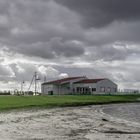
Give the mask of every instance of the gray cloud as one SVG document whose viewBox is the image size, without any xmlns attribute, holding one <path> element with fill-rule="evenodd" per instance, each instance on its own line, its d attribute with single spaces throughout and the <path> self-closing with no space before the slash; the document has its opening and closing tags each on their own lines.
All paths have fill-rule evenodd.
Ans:
<svg viewBox="0 0 140 140">
<path fill-rule="evenodd" d="M 8 1 L 5 2 L 1 0 L 3 3 L 1 6 L 2 8 L 8 6 L 2 13 L 0 17 L 1 18 L 0 27 L 2 27 L 1 32 L 2 33 L 0 39 L 2 43 L 8 47 L 13 51 L 26 55 L 31 56 L 35 56 L 50 59 L 54 59 L 58 57 L 75 57 L 80 56 L 85 54 L 85 47 L 87 50 L 89 46 L 94 48 L 93 57 L 97 59 L 111 60 L 118 59 L 118 60 L 125 59 L 130 53 L 120 56 L 117 50 L 110 46 L 110 44 L 114 44 L 116 41 L 123 42 L 139 42 L 139 33 L 140 33 L 138 29 L 140 26 L 139 22 L 126 22 L 125 18 L 122 18 L 120 12 L 125 13 L 125 8 L 123 12 L 123 10 L 119 10 L 113 11 L 121 6 L 120 5 L 120 1 L 113 1 L 111 2 L 108 0 L 106 2 L 96 1 L 85 1 L 81 0 L 73 1 L 56 1 L 60 3 L 57 3 L 52 0 L 42 1 L 38 1 L 34 2 L 31 0 L 23 2 L 22 0 Z M 86 20 L 82 20 L 90 23 L 91 25 L 93 22 L 93 28 L 88 29 L 82 28 L 81 23 L 81 16 L 79 16 L 79 12 L 82 10 L 87 11 L 86 15 L 81 13 L 83 17 L 89 17 L 89 19 L 93 19 L 98 22 L 106 21 L 102 19 L 103 14 L 107 14 L 106 19 L 113 15 L 114 19 L 110 22 L 110 26 L 102 28 L 96 28 L 96 23 L 94 26 L 94 22 Z M 128 19 L 132 17 L 133 13 L 130 14 L 127 12 L 129 5 L 126 6 L 126 13 L 130 16 L 125 15 Z M 96 10 L 102 12 L 97 16 L 93 14 Z M 113 53 L 113 58 L 108 59 L 109 54 Z M 76 41 L 74 40 L 81 42 L 81 44 L 77 44 L 72 41 Z M 121 19 L 124 20 L 124 23 L 117 21 Z M 56 38 L 60 38 L 62 41 L 56 41 Z M 136 14 L 135 19 L 139 19 Z M 98 57 L 94 57 L 95 53 L 100 55 L 95 55 Z M 61 2 L 65 5 L 60 5 Z M 135 1 L 132 6 L 136 4 Z M 107 55 L 101 55 L 105 53 Z M 106 46 L 109 44 L 109 47 Z M 70 9 L 67 8 L 70 7 Z M 94 16 L 94 18 L 91 17 Z M 100 25 L 100 23 L 97 24 Z"/>
<path fill-rule="evenodd" d="M 16 52 L 17 52 L 21 53 L 25 55 L 32 56 L 40 57 L 46 59 L 54 59 L 58 57 L 76 57 L 81 55 L 84 54 L 85 50 L 84 49 L 83 44 L 78 44 L 74 41 L 73 40 L 67 41 L 68 40 L 63 40 L 60 38 L 52 38 L 50 41 L 46 42 L 37 42 L 33 44 L 23 44 L 16 46 L 14 46 L 10 49 L 13 50 Z"/>
<path fill-rule="evenodd" d="M 22 44 L 12 48 L 12 50 L 16 50 L 15 51 L 28 56 L 34 56 L 48 59 L 52 59 L 56 57 L 55 56 L 51 50 L 50 45 L 49 47 L 48 43 L 47 43 L 37 42 L 39 43 L 31 44 Z"/>
<path fill-rule="evenodd" d="M 52 51 L 53 51 L 57 54 L 56 55 L 60 56 L 61 55 L 66 57 L 79 56 L 83 54 L 84 54 L 84 50 L 83 46 L 80 45 L 72 41 L 69 41 L 65 42 L 60 39 L 60 38 L 56 38 L 50 41 L 52 42 L 50 43 Z"/>
<path fill-rule="evenodd" d="M 9 77 L 7 78 L 15 76 L 13 71 L 12 71 L 11 67 L 10 67 L 7 65 L 0 65 L 0 75 L 1 79 L 3 77 Z"/>
<path fill-rule="evenodd" d="M 114 21 L 128 21 L 139 20 L 140 18 L 140 1 L 138 0 L 104 0 L 106 1 L 100 0 L 55 0 L 58 2 L 63 4 L 69 8 L 76 11 L 77 12 L 82 16 L 84 20 L 83 22 L 86 27 L 102 27 L 107 25 Z"/>
<path fill-rule="evenodd" d="M 139 77 L 135 75 L 130 67 L 134 67 L 134 72 L 138 74 L 140 68 L 129 64 L 126 68 L 124 64 L 128 62 L 132 59 L 135 59 L 132 61 L 139 61 L 140 51 L 139 47 L 140 43 L 139 39 L 140 33 L 140 4 L 139 0 L 61 0 L 25 0 L 27 1 L 19 0 L 0 0 L 0 63 L 1 81 L 22 81 L 23 77 L 29 82 L 34 71 L 38 71 L 41 76 L 46 75 L 50 78 L 58 77 L 62 75 L 67 76 L 86 75 L 90 77 L 108 77 L 118 82 L 118 81 L 122 82 L 129 81 L 129 78 L 134 79 L 134 82 L 139 82 Z M 114 67 L 116 60 L 118 64 Z M 104 64 L 109 63 L 108 66 Z"/>
<path fill-rule="evenodd" d="M 133 44 L 129 44 L 129 45 L 124 43 L 116 42 L 117 43 L 100 46 L 97 46 L 88 48 L 87 55 L 85 57 L 89 60 L 94 61 L 98 60 L 102 60 L 107 62 L 108 61 L 115 61 L 115 60 L 119 61 L 124 60 L 124 61 L 129 57 L 134 55 L 137 54 L 139 55 L 140 53 L 140 49 Z"/>
<path fill-rule="evenodd" d="M 83 47 L 81 47 L 70 42 L 76 39 L 80 40 L 84 37 L 83 33 L 83 29 L 79 25 L 79 17 L 74 13 L 63 6 L 56 3 L 52 0 L 43 1 L 39 1 L 33 2 L 32 0 L 23 2 L 22 0 L 9 1 L 8 0 L 5 2 L 2 0 L 0 1 L 4 4 L 0 6 L 3 7 L 7 6 L 7 8 L 2 10 L 4 10 L 0 17 L 0 28 L 1 34 L 0 41 L 5 45 L 12 51 L 20 53 L 26 55 L 30 56 L 34 56 L 51 59 L 56 57 L 57 56 L 62 56 L 69 57 L 76 56 L 80 55 L 84 53 L 84 51 Z M 53 38 L 62 38 L 63 42 L 57 42 L 51 41 L 55 39 Z M 6 22 L 7 23 L 2 23 L 2 22 Z"/>
</svg>

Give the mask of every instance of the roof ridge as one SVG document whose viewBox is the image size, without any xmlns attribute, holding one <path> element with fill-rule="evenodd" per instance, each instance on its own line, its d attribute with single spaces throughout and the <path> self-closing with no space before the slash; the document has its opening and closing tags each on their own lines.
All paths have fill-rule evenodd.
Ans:
<svg viewBox="0 0 140 140">
<path fill-rule="evenodd" d="M 96 83 L 102 80 L 108 79 L 106 78 L 99 78 L 97 79 L 83 79 L 79 81 L 75 82 L 76 83 Z"/>
<path fill-rule="evenodd" d="M 84 76 L 79 76 L 75 77 L 69 77 L 55 80 L 46 82 L 42 84 L 55 83 L 59 83 L 72 80 L 80 78 L 87 78 Z"/>
</svg>

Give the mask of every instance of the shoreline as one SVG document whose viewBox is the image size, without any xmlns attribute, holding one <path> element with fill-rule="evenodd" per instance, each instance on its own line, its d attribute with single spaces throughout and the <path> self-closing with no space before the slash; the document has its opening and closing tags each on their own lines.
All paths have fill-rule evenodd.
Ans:
<svg viewBox="0 0 140 140">
<path fill-rule="evenodd" d="M 131 126 L 135 126 L 133 125 L 140 127 L 140 122 L 133 121 L 127 120 L 123 118 L 118 118 L 120 117 L 113 116 L 107 113 L 105 113 L 104 109 L 106 106 L 108 106 L 108 105 L 104 105 L 104 108 L 102 108 L 101 107 L 98 111 L 101 115 L 103 118 L 105 115 L 106 120 L 108 118 L 111 120 L 109 121 L 124 123 L 131 127 Z M 124 104 L 126 103 L 122 103 L 120 104 L 112 104 L 112 109 L 113 107 L 113 106 L 120 105 L 118 106 L 132 105 L 132 106 L 135 105 L 140 105 L 140 102 L 139 104 L 135 103 L 130 103 Z"/>
<path fill-rule="evenodd" d="M 26 106 L 16 107 L 0 108 L 0 113 L 7 112 L 11 112 L 17 110 L 15 111 L 30 110 L 35 110 L 50 109 L 65 108 L 69 108 L 67 107 L 73 108 L 71 107 L 75 108 L 80 107 L 92 106 L 107 105 L 116 105 L 121 104 L 119 105 L 124 104 L 135 104 L 133 103 L 138 104 L 140 103 L 140 101 L 127 101 L 123 102 L 117 101 L 117 102 L 97 103 L 80 103 L 72 104 L 56 105 L 46 105 L 48 106 L 44 105 L 32 105 Z"/>
<path fill-rule="evenodd" d="M 101 134 L 97 135 L 91 134 L 92 138 L 90 137 L 91 139 L 94 138 L 95 140 L 95 138 L 103 140 L 101 139 L 109 140 L 107 139 L 111 140 L 113 139 L 113 140 L 117 139 L 121 140 L 124 139 L 128 140 L 126 139 L 139 140 L 140 138 L 140 121 L 139 123 L 137 122 L 126 120 L 123 118 L 121 118 L 115 117 L 104 112 L 103 109 L 106 107 L 101 107 L 100 109 L 100 106 L 98 111 L 98 109 L 96 110 L 98 114 L 104 123 L 103 128 L 100 128 L 98 129 L 100 133 Z M 118 104 L 118 106 L 124 106 L 128 104 L 126 104 Z M 133 105 L 137 105 L 135 104 L 130 104 Z M 114 106 L 117 104 L 113 104 Z M 109 105 L 104 105 L 107 106 Z M 130 105 L 129 103 L 128 105 Z M 104 137 L 101 137 L 102 136 Z"/>
</svg>

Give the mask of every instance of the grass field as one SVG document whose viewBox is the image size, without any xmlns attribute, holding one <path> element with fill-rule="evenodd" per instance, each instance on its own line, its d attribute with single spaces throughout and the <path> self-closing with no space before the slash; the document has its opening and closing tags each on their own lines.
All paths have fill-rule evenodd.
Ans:
<svg viewBox="0 0 140 140">
<path fill-rule="evenodd" d="M 130 95 L 112 96 L 90 96 L 92 95 L 83 96 L 69 95 L 65 96 L 61 95 L 62 96 L 0 96 L 0 110 L 15 109 L 20 108 L 37 107 L 56 107 L 61 106 L 59 107 L 66 106 L 77 106 L 84 105 L 101 104 L 114 103 L 131 102 L 140 102 L 140 95 Z"/>
</svg>

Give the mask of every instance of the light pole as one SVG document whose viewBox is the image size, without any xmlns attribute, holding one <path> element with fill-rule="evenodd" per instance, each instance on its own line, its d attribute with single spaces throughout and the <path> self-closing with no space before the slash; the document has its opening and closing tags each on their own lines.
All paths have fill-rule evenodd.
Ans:
<svg viewBox="0 0 140 140">
<path fill-rule="evenodd" d="M 23 86 L 25 82 L 23 80 L 21 83 L 21 96 L 23 92 Z"/>
<path fill-rule="evenodd" d="M 35 81 L 35 96 L 37 93 L 37 81 L 41 80 L 40 79 L 37 74 L 37 73 L 36 71 L 34 75 Z"/>
<path fill-rule="evenodd" d="M 36 90 L 37 92 L 36 86 L 37 74 L 37 73 L 36 71 L 34 75 L 35 79 L 35 96 L 36 94 Z"/>
</svg>

